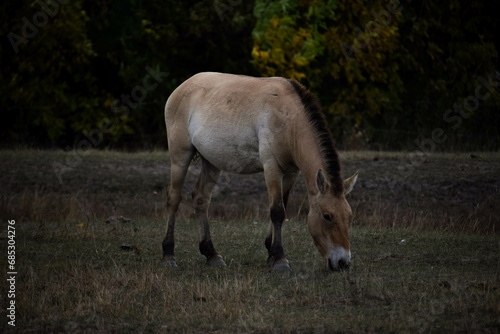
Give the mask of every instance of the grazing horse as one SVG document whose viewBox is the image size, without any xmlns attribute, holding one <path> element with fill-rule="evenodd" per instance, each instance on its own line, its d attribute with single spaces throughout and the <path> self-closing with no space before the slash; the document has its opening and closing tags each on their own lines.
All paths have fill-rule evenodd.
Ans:
<svg viewBox="0 0 500 334">
<path fill-rule="evenodd" d="M 225 265 L 221 255 L 215 250 L 210 234 L 208 214 L 212 191 L 222 171 L 243 174 L 263 172 L 269 196 L 271 229 L 265 241 L 268 252 L 268 264 L 276 270 L 286 270 L 290 268 L 282 246 L 281 230 L 289 193 L 299 173 L 303 175 L 307 187 L 309 203 L 308 228 L 315 244 L 331 270 L 347 269 L 350 264 L 350 246 L 348 234 L 348 222 L 352 214 L 351 209 L 344 196 L 350 192 L 357 178 L 357 173 L 345 181 L 341 180 L 339 159 L 317 99 L 298 82 L 279 77 L 259 78 L 237 75 L 207 72 L 194 75 L 179 86 L 170 96 L 165 107 L 165 117 L 171 162 L 171 175 L 167 203 L 167 231 L 163 243 L 163 264 L 177 266 L 174 255 L 174 233 L 175 217 L 181 198 L 181 191 L 189 165 L 197 153 L 203 166 L 192 196 L 195 213 L 200 225 L 200 251 L 211 265 Z"/>
</svg>

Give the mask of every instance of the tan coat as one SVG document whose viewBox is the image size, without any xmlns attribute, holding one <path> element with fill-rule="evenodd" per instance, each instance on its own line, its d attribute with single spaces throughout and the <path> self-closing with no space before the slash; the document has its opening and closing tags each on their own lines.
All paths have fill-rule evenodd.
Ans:
<svg viewBox="0 0 500 334">
<path fill-rule="evenodd" d="M 171 95 L 166 103 L 165 112 L 166 127 L 172 167 L 167 206 L 168 218 L 167 234 L 163 243 L 165 262 L 176 266 L 173 251 L 173 232 L 176 212 L 181 198 L 180 193 L 189 164 L 197 152 L 202 159 L 202 173 L 193 194 L 194 206 L 200 221 L 200 250 L 211 264 L 224 264 L 222 258 L 214 249 L 209 230 L 207 213 L 212 190 L 222 170 L 238 174 L 264 172 L 270 202 L 271 230 L 266 240 L 269 256 L 268 263 L 276 269 L 286 269 L 290 268 L 281 244 L 281 226 L 289 193 L 300 170 L 306 182 L 310 205 L 308 220 L 309 229 L 315 243 L 331 269 L 348 268 L 350 260 L 350 249 L 347 226 L 351 211 L 344 195 L 352 188 L 358 174 L 345 181 L 346 187 L 340 178 L 340 163 L 316 98 L 297 82 L 278 77 L 262 78 L 208 72 L 198 74 L 185 81 Z"/>
</svg>

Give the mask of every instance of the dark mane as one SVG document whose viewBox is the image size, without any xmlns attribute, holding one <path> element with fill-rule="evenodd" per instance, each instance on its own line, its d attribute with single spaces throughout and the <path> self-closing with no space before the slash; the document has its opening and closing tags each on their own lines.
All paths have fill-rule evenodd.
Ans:
<svg viewBox="0 0 500 334">
<path fill-rule="evenodd" d="M 337 152 L 334 146 L 332 137 L 327 125 L 325 118 L 321 110 L 320 104 L 317 98 L 302 85 L 294 80 L 288 80 L 295 90 L 301 101 L 308 119 L 314 130 L 318 144 L 320 148 L 324 161 L 326 178 L 331 184 L 333 188 L 333 192 L 337 195 L 343 193 L 343 182 L 340 175 L 341 168 Z"/>
</svg>

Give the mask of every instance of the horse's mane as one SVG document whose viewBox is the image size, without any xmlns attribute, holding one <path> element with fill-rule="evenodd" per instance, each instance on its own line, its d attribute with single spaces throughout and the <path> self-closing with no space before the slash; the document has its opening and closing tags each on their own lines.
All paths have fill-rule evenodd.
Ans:
<svg viewBox="0 0 500 334">
<path fill-rule="evenodd" d="M 343 192 L 343 182 L 340 175 L 341 169 L 337 152 L 334 146 L 332 136 L 329 130 L 319 102 L 317 98 L 301 84 L 294 80 L 288 80 L 295 90 L 303 105 L 305 113 L 309 122 L 313 128 L 323 159 L 325 167 L 325 176 L 332 186 L 334 194 L 339 195 Z"/>
</svg>

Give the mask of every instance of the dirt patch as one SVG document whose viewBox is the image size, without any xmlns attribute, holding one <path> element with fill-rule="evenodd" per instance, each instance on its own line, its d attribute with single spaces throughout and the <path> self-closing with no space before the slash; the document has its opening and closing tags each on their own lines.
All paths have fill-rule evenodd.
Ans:
<svg viewBox="0 0 500 334">
<path fill-rule="evenodd" d="M 344 177 L 348 177 L 358 170 L 360 174 L 358 183 L 348 198 L 355 214 L 352 224 L 385 227 L 396 227 L 493 234 L 499 230 L 500 212 L 500 154 L 435 154 L 429 157 L 417 157 L 402 153 L 370 152 L 341 153 Z M 67 159 L 72 152 L 34 151 L 0 151 L 0 185 L 2 189 L 0 211 L 3 216 L 30 221 L 77 220 L 103 220 L 112 215 L 159 219 L 164 219 L 167 187 L 170 167 L 167 152 L 138 153 L 92 152 L 77 160 Z M 265 221 L 268 215 L 267 194 L 263 174 L 247 175 L 238 175 L 223 173 L 214 192 L 211 209 L 211 219 L 224 220 L 242 219 Z M 303 180 L 300 176 L 290 196 L 288 216 L 303 219 L 307 211 L 306 189 Z M 180 216 L 185 218 L 191 215 L 190 195 L 200 170 L 200 164 L 193 164 L 189 170 L 183 190 L 184 201 L 180 209 Z"/>
</svg>

